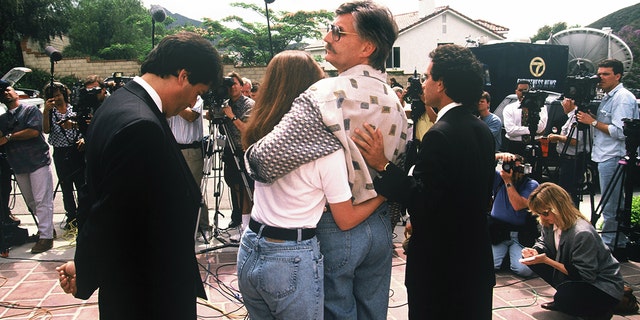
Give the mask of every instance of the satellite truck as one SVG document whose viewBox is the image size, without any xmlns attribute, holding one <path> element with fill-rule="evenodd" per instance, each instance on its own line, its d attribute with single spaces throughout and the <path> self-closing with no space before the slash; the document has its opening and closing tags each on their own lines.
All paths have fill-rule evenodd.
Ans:
<svg viewBox="0 0 640 320">
<path fill-rule="evenodd" d="M 532 84 L 533 89 L 562 93 L 568 76 L 590 76 L 596 74 L 598 63 L 605 59 L 614 58 L 623 62 L 626 73 L 630 70 L 633 60 L 630 48 L 608 28 L 598 29 L 582 27 L 567 29 L 552 35 L 548 40 L 541 43 L 530 43 L 507 41 L 490 42 L 481 46 L 469 48 L 483 64 L 485 72 L 485 90 L 489 92 L 492 98 L 491 111 L 495 110 L 503 99 L 513 93 L 519 80 L 529 80 Z"/>
</svg>

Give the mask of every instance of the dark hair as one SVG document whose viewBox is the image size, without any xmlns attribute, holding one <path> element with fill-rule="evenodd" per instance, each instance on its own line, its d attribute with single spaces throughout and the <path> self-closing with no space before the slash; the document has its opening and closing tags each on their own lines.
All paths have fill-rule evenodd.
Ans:
<svg viewBox="0 0 640 320">
<path fill-rule="evenodd" d="M 236 72 L 229 72 L 227 75 L 227 77 L 231 77 L 237 79 L 240 86 L 243 86 L 244 84 L 244 82 L 241 76 Z"/>
<path fill-rule="evenodd" d="M 398 36 L 398 27 L 390 10 L 386 7 L 371 1 L 355 1 L 342 4 L 335 10 L 336 15 L 352 14 L 354 21 L 354 27 L 359 36 L 364 39 L 373 43 L 376 48 L 369 58 L 369 62 L 372 67 L 383 72 L 386 72 L 385 64 L 388 56 L 392 49 L 392 47 Z"/>
<path fill-rule="evenodd" d="M 480 99 L 485 99 L 489 104 L 491 101 L 491 96 L 488 91 L 483 91 L 482 95 L 481 95 Z"/>
<path fill-rule="evenodd" d="M 531 87 L 531 82 L 529 80 L 523 79 L 521 79 L 517 81 L 517 85 L 524 84 L 529 85 L 527 86 Z"/>
<path fill-rule="evenodd" d="M 598 65 L 599 69 L 600 67 L 607 68 L 612 68 L 614 74 L 619 74 L 622 76 L 624 71 L 624 67 L 622 62 L 616 59 L 608 59 L 601 61 Z"/>
<path fill-rule="evenodd" d="M 177 76 L 179 71 L 183 69 L 187 70 L 189 83 L 194 84 L 205 84 L 214 88 L 219 86 L 222 82 L 222 64 L 221 59 L 217 51 L 209 41 L 193 32 L 181 32 L 171 35 L 165 36 L 154 49 L 150 52 L 141 66 L 141 74 L 150 73 L 162 77 Z"/>
<path fill-rule="evenodd" d="M 482 66 L 470 49 L 465 47 L 453 44 L 447 44 L 436 47 L 429 55 L 432 63 L 431 72 L 431 76 L 434 81 L 442 80 L 445 88 L 445 94 L 454 101 L 462 104 L 475 110 L 483 91 L 483 71 Z"/>
<path fill-rule="evenodd" d="M 97 75 L 89 75 L 84 79 L 83 84 L 85 87 L 89 84 L 91 84 L 95 82 L 98 82 L 99 86 L 103 88 L 104 88 L 104 80 Z"/>
<path fill-rule="evenodd" d="M 44 86 L 43 91 L 42 91 L 45 98 L 45 100 L 53 97 L 53 93 L 57 92 L 55 91 L 60 91 L 60 92 L 63 96 L 66 103 L 70 103 L 69 96 L 71 92 L 68 88 L 67 86 L 60 82 L 55 81 L 54 80 L 52 89 L 50 89 L 51 85 L 51 82 L 49 82 Z"/>
</svg>

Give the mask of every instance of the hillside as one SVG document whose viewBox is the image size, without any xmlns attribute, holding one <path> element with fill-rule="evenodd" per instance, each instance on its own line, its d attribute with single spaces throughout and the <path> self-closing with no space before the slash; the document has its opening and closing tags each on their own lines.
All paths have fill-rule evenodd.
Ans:
<svg viewBox="0 0 640 320">
<path fill-rule="evenodd" d="M 626 25 L 631 25 L 636 29 L 640 28 L 640 3 L 621 9 L 606 16 L 586 26 L 592 28 L 601 29 L 604 27 L 611 27 L 614 32 L 616 32 Z"/>
</svg>

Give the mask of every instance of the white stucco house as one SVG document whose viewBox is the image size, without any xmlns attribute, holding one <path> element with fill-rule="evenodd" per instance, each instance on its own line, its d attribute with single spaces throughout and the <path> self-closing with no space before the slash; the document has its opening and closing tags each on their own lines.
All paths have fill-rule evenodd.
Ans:
<svg viewBox="0 0 640 320">
<path fill-rule="evenodd" d="M 428 55 L 438 44 L 452 43 L 464 46 L 475 46 L 492 41 L 505 40 L 505 35 L 509 29 L 483 20 L 474 20 L 448 6 L 434 7 L 434 0 L 417 0 L 419 4 L 419 11 L 400 14 L 394 16 L 399 29 L 399 34 L 387 63 L 387 71 L 394 74 L 412 75 L 415 69 L 420 74 L 424 72 L 428 65 Z M 323 58 L 325 54 L 324 41 L 320 40 L 305 48 L 312 56 Z M 322 59 L 321 65 L 326 70 L 336 70 L 333 66 Z"/>
</svg>

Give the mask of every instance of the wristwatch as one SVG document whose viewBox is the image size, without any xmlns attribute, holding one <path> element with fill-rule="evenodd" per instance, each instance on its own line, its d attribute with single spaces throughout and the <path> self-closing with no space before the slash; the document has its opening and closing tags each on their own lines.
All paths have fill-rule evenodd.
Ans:
<svg viewBox="0 0 640 320">
<path fill-rule="evenodd" d="M 511 183 L 507 183 L 506 186 L 506 188 L 508 188 L 512 186 L 512 184 Z"/>
<path fill-rule="evenodd" d="M 11 140 L 12 133 L 8 133 L 8 134 L 4 136 L 7 140 L 7 142 Z"/>
<path fill-rule="evenodd" d="M 233 122 L 236 120 L 238 120 L 238 119 L 235 115 L 233 118 L 232 117 L 230 121 Z"/>
<path fill-rule="evenodd" d="M 591 126 L 593 127 L 597 127 L 596 126 L 598 122 L 597 120 L 593 120 L 595 121 L 591 122 Z"/>
</svg>

